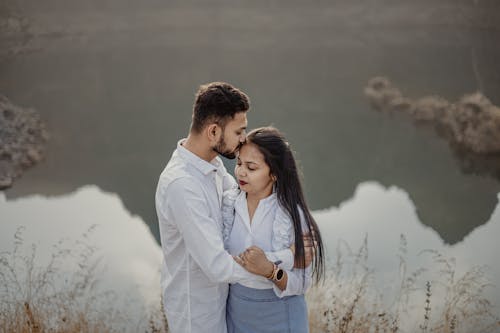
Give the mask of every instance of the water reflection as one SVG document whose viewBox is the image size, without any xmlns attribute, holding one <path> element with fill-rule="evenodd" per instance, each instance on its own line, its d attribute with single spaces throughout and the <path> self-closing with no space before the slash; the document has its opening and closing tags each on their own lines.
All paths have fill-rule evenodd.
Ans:
<svg viewBox="0 0 500 333">
<path fill-rule="evenodd" d="M 351 197 L 357 184 L 369 180 L 375 180 L 387 186 L 395 185 L 409 193 L 421 222 L 433 228 L 447 244 L 457 243 L 478 226 L 486 223 L 495 208 L 500 187 L 498 179 L 470 174 L 471 170 L 490 168 L 490 162 L 463 169 L 446 145 L 434 135 L 415 128 L 405 120 L 385 119 L 371 112 L 361 92 L 369 77 L 382 74 L 393 78 L 410 97 L 437 93 L 451 100 L 477 88 L 477 72 L 481 77 L 481 89 L 498 105 L 500 100 L 498 31 L 495 20 L 487 20 L 498 8 L 499 4 L 447 2 L 446 6 L 417 1 L 327 2 L 307 6 L 299 2 L 287 2 L 286 6 L 264 2 L 209 5 L 190 2 L 108 1 L 104 7 L 52 0 L 42 6 L 34 1 L 21 4 L 19 9 L 31 20 L 38 51 L 19 55 L 0 62 L 0 91 L 18 104 L 38 109 L 52 133 L 46 161 L 24 175 L 6 195 L 9 200 L 36 194 L 50 196 L 70 193 L 87 184 L 97 184 L 101 189 L 118 194 L 129 211 L 142 217 L 159 241 L 158 228 L 153 206 L 156 181 L 178 139 L 187 134 L 194 90 L 200 83 L 215 80 L 226 80 L 245 90 L 252 99 L 249 127 L 273 124 L 284 131 L 298 153 L 304 170 L 306 190 L 311 206 L 316 209 L 337 205 Z M 442 16 L 443 8 L 471 15 Z"/>
<path fill-rule="evenodd" d="M 103 287 L 139 300 L 134 306 L 121 304 L 132 317 L 137 315 L 135 305 L 157 305 L 159 294 L 159 267 L 161 260 L 161 250 L 144 222 L 138 217 L 129 214 L 116 194 L 107 193 L 95 186 L 86 186 L 69 195 L 50 198 L 32 196 L 7 202 L 4 195 L 0 194 L 1 227 L 0 238 L 0 251 L 11 251 L 14 233 L 19 226 L 25 226 L 24 238 L 26 244 L 37 243 L 39 263 L 47 262 L 52 250 L 52 245 L 62 238 L 77 240 L 93 224 L 97 225 L 91 238 L 93 245 L 97 246 L 106 268 L 99 277 Z M 418 254 L 424 249 L 435 249 L 444 255 L 456 258 L 456 276 L 461 275 L 475 265 L 488 265 L 490 280 L 494 283 L 500 281 L 500 266 L 497 259 L 496 239 L 500 232 L 500 204 L 485 224 L 477 228 L 461 241 L 453 245 L 447 245 L 435 230 L 420 223 L 416 207 L 408 193 L 395 186 L 387 188 L 377 182 L 366 182 L 358 185 L 352 198 L 337 207 L 313 212 L 325 237 L 329 261 L 332 266 L 340 242 L 346 242 L 353 250 L 360 246 L 366 235 L 368 240 L 368 265 L 374 269 L 377 285 L 386 297 L 391 298 L 399 275 L 398 249 L 400 245 L 400 234 L 405 235 L 407 246 L 406 262 L 410 271 L 423 267 L 434 273 L 439 269 L 428 256 Z M 495 286 L 487 290 L 490 298 L 496 306 L 500 305 L 500 289 Z M 422 308 L 422 302 L 412 305 L 417 309 Z M 418 287 L 424 288 L 423 281 Z M 434 306 L 439 301 L 434 299 Z"/>
<path fill-rule="evenodd" d="M 30 196 L 18 200 L 6 201 L 4 194 L 0 192 L 0 252 L 13 250 L 14 234 L 19 227 L 24 227 L 22 234 L 24 248 L 31 249 L 31 244 L 36 244 L 36 265 L 43 267 L 47 264 L 55 250 L 53 246 L 62 240 L 68 246 L 76 247 L 77 242 L 83 241 L 82 236 L 91 226 L 96 225 L 87 240 L 90 246 L 96 247 L 96 256 L 101 259 L 101 265 L 98 271 L 98 290 L 113 291 L 120 301 L 113 306 L 134 324 L 142 320 L 148 307 L 156 307 L 159 303 L 159 270 L 162 256 L 161 251 L 150 231 L 140 217 L 130 215 L 116 194 L 107 193 L 95 186 L 85 186 L 70 194 L 62 196 L 49 198 L 38 196 Z M 61 265 L 69 277 L 73 273 L 79 257 L 69 258 Z"/>
<path fill-rule="evenodd" d="M 486 291 L 488 296 L 495 306 L 495 311 L 500 317 L 500 288 L 494 284 L 500 282 L 500 266 L 498 262 L 497 239 L 500 232 L 500 205 L 498 205 L 486 223 L 473 231 L 460 242 L 453 245 L 447 245 L 432 228 L 424 226 L 419 222 L 416 206 L 405 191 L 394 186 L 387 188 L 376 182 L 366 182 L 358 185 L 353 198 L 343 203 L 339 207 L 315 212 L 315 216 L 327 241 L 327 250 L 330 259 L 334 258 L 339 244 L 344 241 L 354 250 L 361 246 L 366 235 L 368 242 L 368 265 L 376 271 L 375 277 L 381 292 L 386 295 L 389 301 L 399 286 L 400 266 L 400 236 L 405 235 L 407 255 L 405 259 L 410 273 L 422 267 L 428 269 L 427 278 L 435 278 L 441 268 L 421 251 L 429 249 L 436 250 L 443 255 L 456 260 L 456 279 L 475 265 L 484 265 L 488 267 L 487 275 L 494 286 Z M 421 321 L 423 317 L 423 300 L 417 304 L 411 304 L 415 310 L 415 322 Z M 418 286 L 424 290 L 426 280 L 424 276 Z M 444 300 L 433 299 L 434 306 Z M 500 200 L 499 194 L 496 200 Z"/>
</svg>

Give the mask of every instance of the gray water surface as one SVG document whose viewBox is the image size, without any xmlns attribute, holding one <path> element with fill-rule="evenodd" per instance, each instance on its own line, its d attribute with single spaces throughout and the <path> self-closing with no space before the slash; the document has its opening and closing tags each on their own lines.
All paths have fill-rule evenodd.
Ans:
<svg viewBox="0 0 500 333">
<path fill-rule="evenodd" d="M 48 1 L 43 4 L 31 0 L 11 5 L 13 11 L 26 18 L 26 29 L 1 34 L 0 45 L 17 50 L 0 57 L 0 91 L 18 105 L 36 108 L 46 122 L 51 134 L 45 161 L 28 171 L 5 194 L 5 203 L 18 202 L 36 194 L 49 199 L 63 198 L 88 185 L 95 185 L 102 191 L 117 194 L 128 212 L 141 218 L 159 241 L 154 204 L 154 193 L 158 176 L 179 139 L 187 135 L 194 93 L 200 84 L 217 80 L 230 82 L 251 96 L 252 108 L 248 115 L 250 128 L 272 124 L 285 132 L 302 167 L 307 200 L 313 210 L 336 208 L 354 198 L 357 187 L 366 182 L 374 182 L 386 188 L 395 187 L 406 193 L 416 217 L 400 223 L 408 229 L 387 231 L 390 238 L 416 227 L 430 228 L 437 238 L 424 232 L 418 240 L 421 249 L 437 244 L 448 249 L 460 248 L 459 255 L 476 250 L 482 241 L 463 242 L 479 226 L 498 224 L 500 181 L 493 170 L 466 168 L 460 158 L 433 129 L 416 126 L 405 116 L 380 114 L 372 110 L 363 95 L 363 89 L 369 79 L 379 75 L 387 76 L 406 96 L 413 98 L 436 94 L 454 102 L 464 94 L 481 90 L 495 105 L 500 105 L 500 5 L 494 1 L 343 1 L 314 3 L 265 1 L 173 2 L 151 1 Z M 344 233 L 328 230 L 327 244 L 364 229 L 360 227 Z M 489 255 L 483 262 L 498 271 L 498 263 Z M 380 206 L 381 216 L 398 207 Z M 332 226 L 346 223 L 329 214 Z M 383 226 L 388 222 L 373 218 L 371 224 Z M 485 240 L 484 249 L 495 250 L 494 245 Z M 2 234 L 6 217 L 0 212 Z M 230 170 L 235 163 L 226 161 Z"/>
</svg>

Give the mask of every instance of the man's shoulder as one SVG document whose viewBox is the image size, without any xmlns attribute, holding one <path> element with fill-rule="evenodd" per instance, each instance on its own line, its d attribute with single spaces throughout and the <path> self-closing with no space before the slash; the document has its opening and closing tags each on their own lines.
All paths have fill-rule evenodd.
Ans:
<svg viewBox="0 0 500 333">
<path fill-rule="evenodd" d="M 196 178 L 193 174 L 189 172 L 188 166 L 176 165 L 168 165 L 163 171 L 160 176 L 159 180 L 159 184 L 166 186 L 173 183 L 181 183 L 185 184 L 196 183 Z"/>
<path fill-rule="evenodd" d="M 165 188 L 174 186 L 177 187 L 198 187 L 200 183 L 199 179 L 195 176 L 194 172 L 190 166 L 183 160 L 179 158 L 175 158 L 175 153 L 172 159 L 168 163 L 160 175 L 159 180 L 159 185 Z"/>
</svg>

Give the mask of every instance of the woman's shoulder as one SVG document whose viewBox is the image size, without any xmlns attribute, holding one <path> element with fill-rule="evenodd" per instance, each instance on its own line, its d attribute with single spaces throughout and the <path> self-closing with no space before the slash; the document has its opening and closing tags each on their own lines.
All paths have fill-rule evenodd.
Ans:
<svg viewBox="0 0 500 333">
<path fill-rule="evenodd" d="M 279 224 L 288 225 L 293 225 L 293 221 L 291 216 L 287 209 L 278 201 L 275 222 Z M 302 227 L 302 229 L 307 228 L 307 223 L 304 211 L 300 206 L 301 205 L 297 205 L 298 212 L 299 214 Z"/>
</svg>

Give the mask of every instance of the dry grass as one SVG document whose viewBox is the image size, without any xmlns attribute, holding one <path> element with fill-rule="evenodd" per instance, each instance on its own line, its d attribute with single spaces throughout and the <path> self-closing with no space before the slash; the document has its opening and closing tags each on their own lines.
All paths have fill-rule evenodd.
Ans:
<svg viewBox="0 0 500 333">
<path fill-rule="evenodd" d="M 432 268 L 419 268 L 409 274 L 406 259 L 406 239 L 402 235 L 398 254 L 400 261 L 396 292 L 389 297 L 378 292 L 375 283 L 375 272 L 367 266 L 368 253 L 367 238 L 357 252 L 353 252 L 345 243 L 340 242 L 336 252 L 336 260 L 324 283 L 312 288 L 307 294 L 311 332 L 352 333 L 385 332 L 422 332 L 459 333 L 500 332 L 500 322 L 497 315 L 493 313 L 494 307 L 486 297 L 486 289 L 490 287 L 484 267 L 476 266 L 457 278 L 454 258 L 447 258 L 435 251 L 423 251 L 420 255 L 430 255 L 433 263 Z"/>
<path fill-rule="evenodd" d="M 53 252 L 48 264 L 40 264 L 36 254 L 36 246 L 32 245 L 30 249 L 26 249 L 23 238 L 23 228 L 18 229 L 14 236 L 13 252 L 0 253 L 0 332 L 55 332 L 107 332 L 138 331 L 140 323 L 133 323 L 118 309 L 122 300 L 114 291 L 99 291 L 97 278 L 101 270 L 100 260 L 96 255 L 96 249 L 88 245 L 88 239 L 94 228 L 92 227 L 82 235 L 82 240 L 68 247 L 63 240 L 53 246 Z M 150 311 L 147 320 L 150 332 L 168 332 L 160 313 L 161 309 Z"/>
<path fill-rule="evenodd" d="M 324 283 L 311 289 L 307 294 L 311 332 L 352 333 L 391 332 L 434 332 L 443 333 L 500 332 L 500 322 L 493 312 L 493 306 L 484 295 L 486 290 L 490 287 L 484 267 L 474 267 L 461 276 L 457 276 L 454 259 L 447 258 L 435 251 L 423 251 L 421 255 L 430 256 L 433 262 L 432 269 L 418 269 L 408 272 L 406 238 L 402 235 L 398 252 L 399 262 L 399 275 L 395 279 L 398 283 L 390 298 L 377 291 L 375 270 L 367 266 L 368 252 L 367 238 L 357 251 L 352 251 L 346 243 L 340 242 Z M 20 228 L 14 236 L 13 252 L 0 253 L 0 332 L 100 332 L 144 331 L 157 333 L 168 332 L 168 326 L 161 303 L 153 309 L 144 309 L 145 314 L 140 323 L 133 322 L 118 310 L 120 299 L 113 291 L 99 292 L 97 277 L 100 273 L 100 262 L 95 249 L 87 244 L 93 227 L 82 236 L 82 240 L 69 248 L 62 241 L 54 246 L 51 258 L 47 264 L 39 264 L 34 245 L 27 252 Z M 70 270 L 67 266 L 68 261 L 74 263 L 74 269 Z"/>
</svg>

